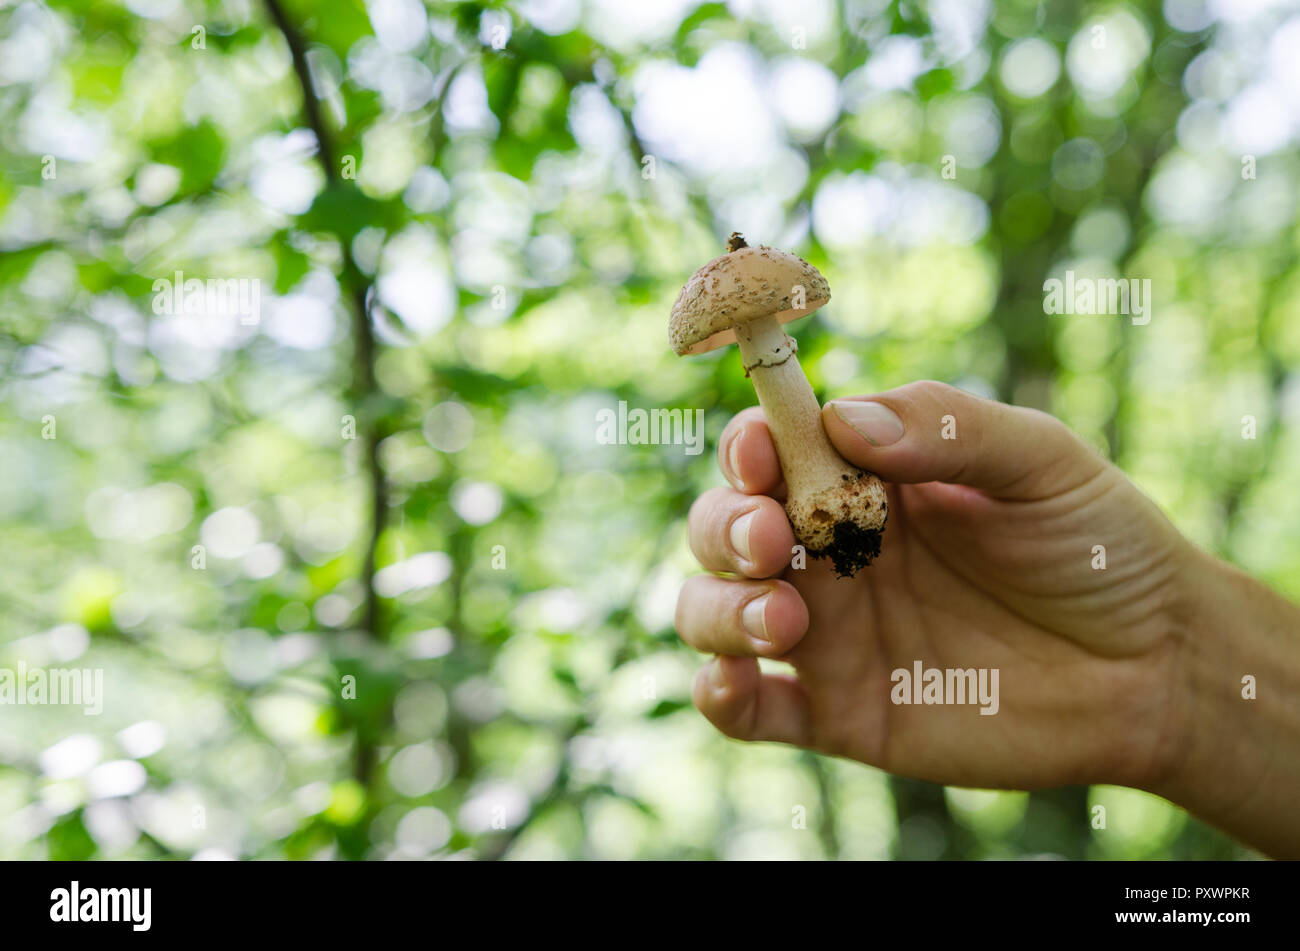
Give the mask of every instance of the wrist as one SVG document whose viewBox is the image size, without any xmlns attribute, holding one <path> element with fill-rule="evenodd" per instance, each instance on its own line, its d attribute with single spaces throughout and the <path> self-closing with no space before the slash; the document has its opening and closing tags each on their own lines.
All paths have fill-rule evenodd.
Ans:
<svg viewBox="0 0 1300 951">
<path fill-rule="evenodd" d="M 1300 795 L 1300 610 L 1242 572 L 1189 545 L 1171 612 L 1171 634 L 1177 646 L 1170 674 L 1171 725 L 1167 760 L 1145 789 L 1179 804 L 1198 817 L 1273 855 L 1300 855 L 1300 823 L 1295 819 L 1294 802 Z"/>
</svg>

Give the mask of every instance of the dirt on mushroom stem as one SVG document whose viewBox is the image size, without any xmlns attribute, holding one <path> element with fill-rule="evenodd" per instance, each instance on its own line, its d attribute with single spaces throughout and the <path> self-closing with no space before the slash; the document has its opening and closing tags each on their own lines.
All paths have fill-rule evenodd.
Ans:
<svg viewBox="0 0 1300 951">
<path fill-rule="evenodd" d="M 808 551 L 812 558 L 829 558 L 836 576 L 850 579 L 862 568 L 870 566 L 881 550 L 882 534 L 880 530 L 864 529 L 852 520 L 845 520 L 836 524 L 833 528 L 834 540 L 831 546 L 815 551 Z"/>
</svg>

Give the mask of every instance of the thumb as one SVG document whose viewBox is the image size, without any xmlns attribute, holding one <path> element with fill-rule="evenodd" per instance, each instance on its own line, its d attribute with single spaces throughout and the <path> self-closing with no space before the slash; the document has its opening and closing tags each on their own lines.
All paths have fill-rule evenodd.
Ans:
<svg viewBox="0 0 1300 951">
<path fill-rule="evenodd" d="M 871 397 L 850 397 L 831 401 L 822 409 L 823 424 L 835 448 L 849 462 L 879 475 L 886 482 L 904 483 L 945 482 L 971 486 L 995 497 L 1025 499 L 1053 496 L 1088 481 L 1106 467 L 1105 460 L 1054 417 L 1039 411 L 984 399 L 941 383 L 923 380 Z"/>
</svg>

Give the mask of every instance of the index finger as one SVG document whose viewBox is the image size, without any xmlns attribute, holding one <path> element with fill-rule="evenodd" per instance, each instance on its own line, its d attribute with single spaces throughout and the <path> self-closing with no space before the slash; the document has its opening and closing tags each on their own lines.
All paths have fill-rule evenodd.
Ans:
<svg viewBox="0 0 1300 951">
<path fill-rule="evenodd" d="M 767 495 L 783 501 L 786 491 L 778 456 L 761 407 L 751 407 L 740 412 L 728 423 L 719 440 L 718 461 L 721 471 L 735 489 L 748 495 Z"/>
</svg>

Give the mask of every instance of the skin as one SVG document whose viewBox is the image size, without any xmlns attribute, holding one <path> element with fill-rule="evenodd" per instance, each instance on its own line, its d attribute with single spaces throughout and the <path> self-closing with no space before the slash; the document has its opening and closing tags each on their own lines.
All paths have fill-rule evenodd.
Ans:
<svg viewBox="0 0 1300 951">
<path fill-rule="evenodd" d="M 852 579 L 837 579 L 824 561 L 789 568 L 795 540 L 780 503 L 785 485 L 762 410 L 748 409 L 731 421 L 719 443 L 719 463 L 731 488 L 712 489 L 699 498 L 690 512 L 690 547 L 708 573 L 689 578 L 679 596 L 676 621 L 680 637 L 698 650 L 719 655 L 696 677 L 694 704 L 721 732 L 738 739 L 790 743 L 928 781 L 968 787 L 1027 789 L 1108 782 L 1157 792 L 1271 855 L 1300 857 L 1300 821 L 1291 805 L 1300 793 L 1300 610 L 1191 544 L 1121 472 L 1049 415 L 978 398 L 942 384 L 922 382 L 852 401 L 881 403 L 902 425 L 870 427 L 875 445 L 848 423 L 840 400 L 824 407 L 822 421 L 837 452 L 886 481 L 891 508 L 880 558 Z M 920 660 L 925 668 L 997 668 L 1000 707 L 995 715 L 979 715 L 979 705 L 916 705 L 891 703 L 891 672 Z M 760 673 L 759 656 L 786 661 L 794 673 Z M 1243 700 L 1241 677 L 1258 678 L 1258 698 Z M 1095 568 L 1095 545 L 1105 546 L 1106 568 Z M 956 438 L 942 438 L 946 416 L 952 416 Z"/>
</svg>

